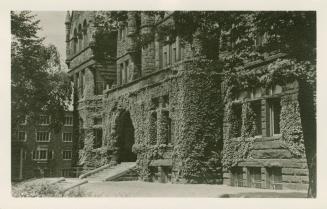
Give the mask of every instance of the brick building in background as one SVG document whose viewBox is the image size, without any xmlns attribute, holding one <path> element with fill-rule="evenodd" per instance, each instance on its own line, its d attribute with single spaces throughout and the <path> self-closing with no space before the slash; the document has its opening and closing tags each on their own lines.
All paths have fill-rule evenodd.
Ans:
<svg viewBox="0 0 327 209">
<path fill-rule="evenodd" d="M 35 125 L 30 124 L 27 117 L 20 123 L 16 135 L 12 137 L 11 145 L 12 143 L 11 158 L 12 158 L 11 175 L 13 181 L 36 177 L 59 177 L 61 176 L 68 177 L 72 175 L 72 166 L 71 162 L 72 156 L 72 144 L 73 134 L 72 136 L 73 121 L 72 112 L 66 112 L 63 125 L 58 132 L 56 132 L 50 128 L 51 117 L 44 115 L 40 115 L 40 120 L 39 124 Z"/>
<path fill-rule="evenodd" d="M 234 99 L 231 113 L 235 119 L 233 124 L 220 106 L 222 100 L 223 84 L 221 77 L 206 71 L 196 72 L 191 60 L 199 53 L 197 40 L 191 44 L 182 44 L 179 37 L 168 37 L 161 41 L 155 33 L 152 41 L 141 47 L 137 45 L 136 36 L 152 32 L 152 28 L 172 23 L 171 12 L 167 12 L 164 17 L 157 17 L 145 12 L 127 12 L 127 21 L 121 24 L 114 38 L 108 40 L 116 44 L 116 60 L 108 63 L 100 63 L 96 60 L 95 19 L 97 12 L 74 11 L 67 14 L 66 24 L 67 63 L 70 69 L 69 73 L 74 83 L 74 163 L 78 164 L 77 159 L 82 158 L 81 164 L 96 167 L 107 164 L 136 161 L 138 166 L 139 178 L 143 180 L 165 182 L 186 182 L 183 175 L 185 169 L 192 170 L 192 166 L 183 154 L 183 147 L 195 146 L 193 138 L 199 144 L 217 140 L 218 148 L 209 147 L 208 156 L 212 151 L 221 152 L 223 141 L 229 140 L 236 145 L 241 135 L 242 124 L 246 123 L 247 118 L 241 115 L 249 107 L 255 114 L 256 134 L 251 151 L 253 157 L 242 160 L 229 169 L 220 170 L 208 177 L 208 182 L 223 182 L 230 185 L 277 189 L 287 188 L 296 189 L 306 189 L 308 185 L 308 171 L 305 157 L 294 156 L 283 141 L 283 132 L 287 129 L 297 129 L 299 117 L 298 100 L 299 89 L 297 82 L 282 86 L 275 86 L 270 89 L 257 88 L 250 92 L 239 92 L 239 97 Z M 247 68 L 265 68 L 273 61 L 284 56 L 283 54 L 269 54 L 262 59 L 247 64 Z M 294 119 L 297 123 L 279 126 L 290 118 Z M 207 166 L 210 157 L 204 155 L 202 164 Z M 218 114 L 224 115 L 223 119 L 218 119 Z M 86 135 L 93 135 L 89 139 Z M 301 130 L 297 133 L 302 134 Z"/>
</svg>

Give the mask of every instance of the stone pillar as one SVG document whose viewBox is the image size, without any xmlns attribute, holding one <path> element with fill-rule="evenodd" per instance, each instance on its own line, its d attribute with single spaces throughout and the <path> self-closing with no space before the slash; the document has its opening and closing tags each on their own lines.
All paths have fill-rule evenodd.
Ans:
<svg viewBox="0 0 327 209">
<path fill-rule="evenodd" d="M 141 60 L 142 68 L 142 75 L 146 75 L 152 73 L 155 69 L 155 45 L 153 41 L 146 46 L 142 47 L 141 57 L 142 61 Z M 149 16 L 146 12 L 142 12 L 141 15 L 141 34 L 147 34 L 151 33 L 154 22 L 154 17 L 150 15 Z"/>
<path fill-rule="evenodd" d="M 155 67 L 156 69 L 160 69 L 162 66 L 162 43 L 158 41 L 158 35 L 156 32 L 155 39 L 155 44 L 154 48 L 155 54 Z"/>
<path fill-rule="evenodd" d="M 84 93 L 85 97 L 87 98 L 94 95 L 95 85 L 95 76 L 91 69 L 87 68 L 85 70 L 85 82 L 84 86 L 85 84 L 84 90 L 85 88 Z"/>
<path fill-rule="evenodd" d="M 83 98 L 82 94 L 83 96 L 82 91 L 82 71 L 79 71 L 78 74 L 78 79 L 79 77 L 78 82 L 78 91 L 79 99 L 82 99 Z"/>
</svg>

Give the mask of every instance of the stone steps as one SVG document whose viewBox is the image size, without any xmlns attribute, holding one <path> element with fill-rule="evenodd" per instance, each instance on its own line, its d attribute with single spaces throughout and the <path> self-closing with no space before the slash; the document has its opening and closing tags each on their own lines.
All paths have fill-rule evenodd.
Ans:
<svg viewBox="0 0 327 209">
<path fill-rule="evenodd" d="M 128 181 L 137 180 L 137 174 L 134 169 L 136 167 L 136 163 L 134 162 L 124 162 L 115 166 L 106 168 L 102 170 L 87 177 L 87 180 L 92 182 L 93 181 L 114 181 L 119 178 L 119 181 Z"/>
</svg>

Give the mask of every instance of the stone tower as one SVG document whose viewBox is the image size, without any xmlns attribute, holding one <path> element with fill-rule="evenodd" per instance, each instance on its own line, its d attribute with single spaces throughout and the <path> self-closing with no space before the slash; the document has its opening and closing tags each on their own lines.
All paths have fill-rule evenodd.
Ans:
<svg viewBox="0 0 327 209">
<path fill-rule="evenodd" d="M 74 148 L 75 152 L 73 155 L 75 160 L 74 164 L 78 165 L 78 151 L 84 147 L 85 136 L 94 137 L 93 147 L 97 148 L 102 146 L 102 94 L 105 89 L 110 89 L 116 82 L 116 66 L 114 62 L 103 62 L 96 57 L 95 50 L 97 46 L 95 21 L 96 11 L 74 11 L 72 12 L 67 12 L 65 23 L 66 29 L 66 63 L 69 68 L 69 74 L 74 85 Z M 110 40 L 116 43 L 116 39 Z"/>
</svg>

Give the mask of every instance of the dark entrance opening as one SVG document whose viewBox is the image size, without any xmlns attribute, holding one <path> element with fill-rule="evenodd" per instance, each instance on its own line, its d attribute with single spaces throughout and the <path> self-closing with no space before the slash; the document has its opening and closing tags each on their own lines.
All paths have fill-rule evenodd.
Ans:
<svg viewBox="0 0 327 209">
<path fill-rule="evenodd" d="M 131 118 L 130 117 L 130 113 L 126 111 L 122 113 L 119 120 L 118 129 L 118 145 L 119 149 L 118 154 L 118 162 L 135 162 L 137 158 L 136 154 L 132 152 L 132 147 L 134 143 L 134 129 Z"/>
</svg>

